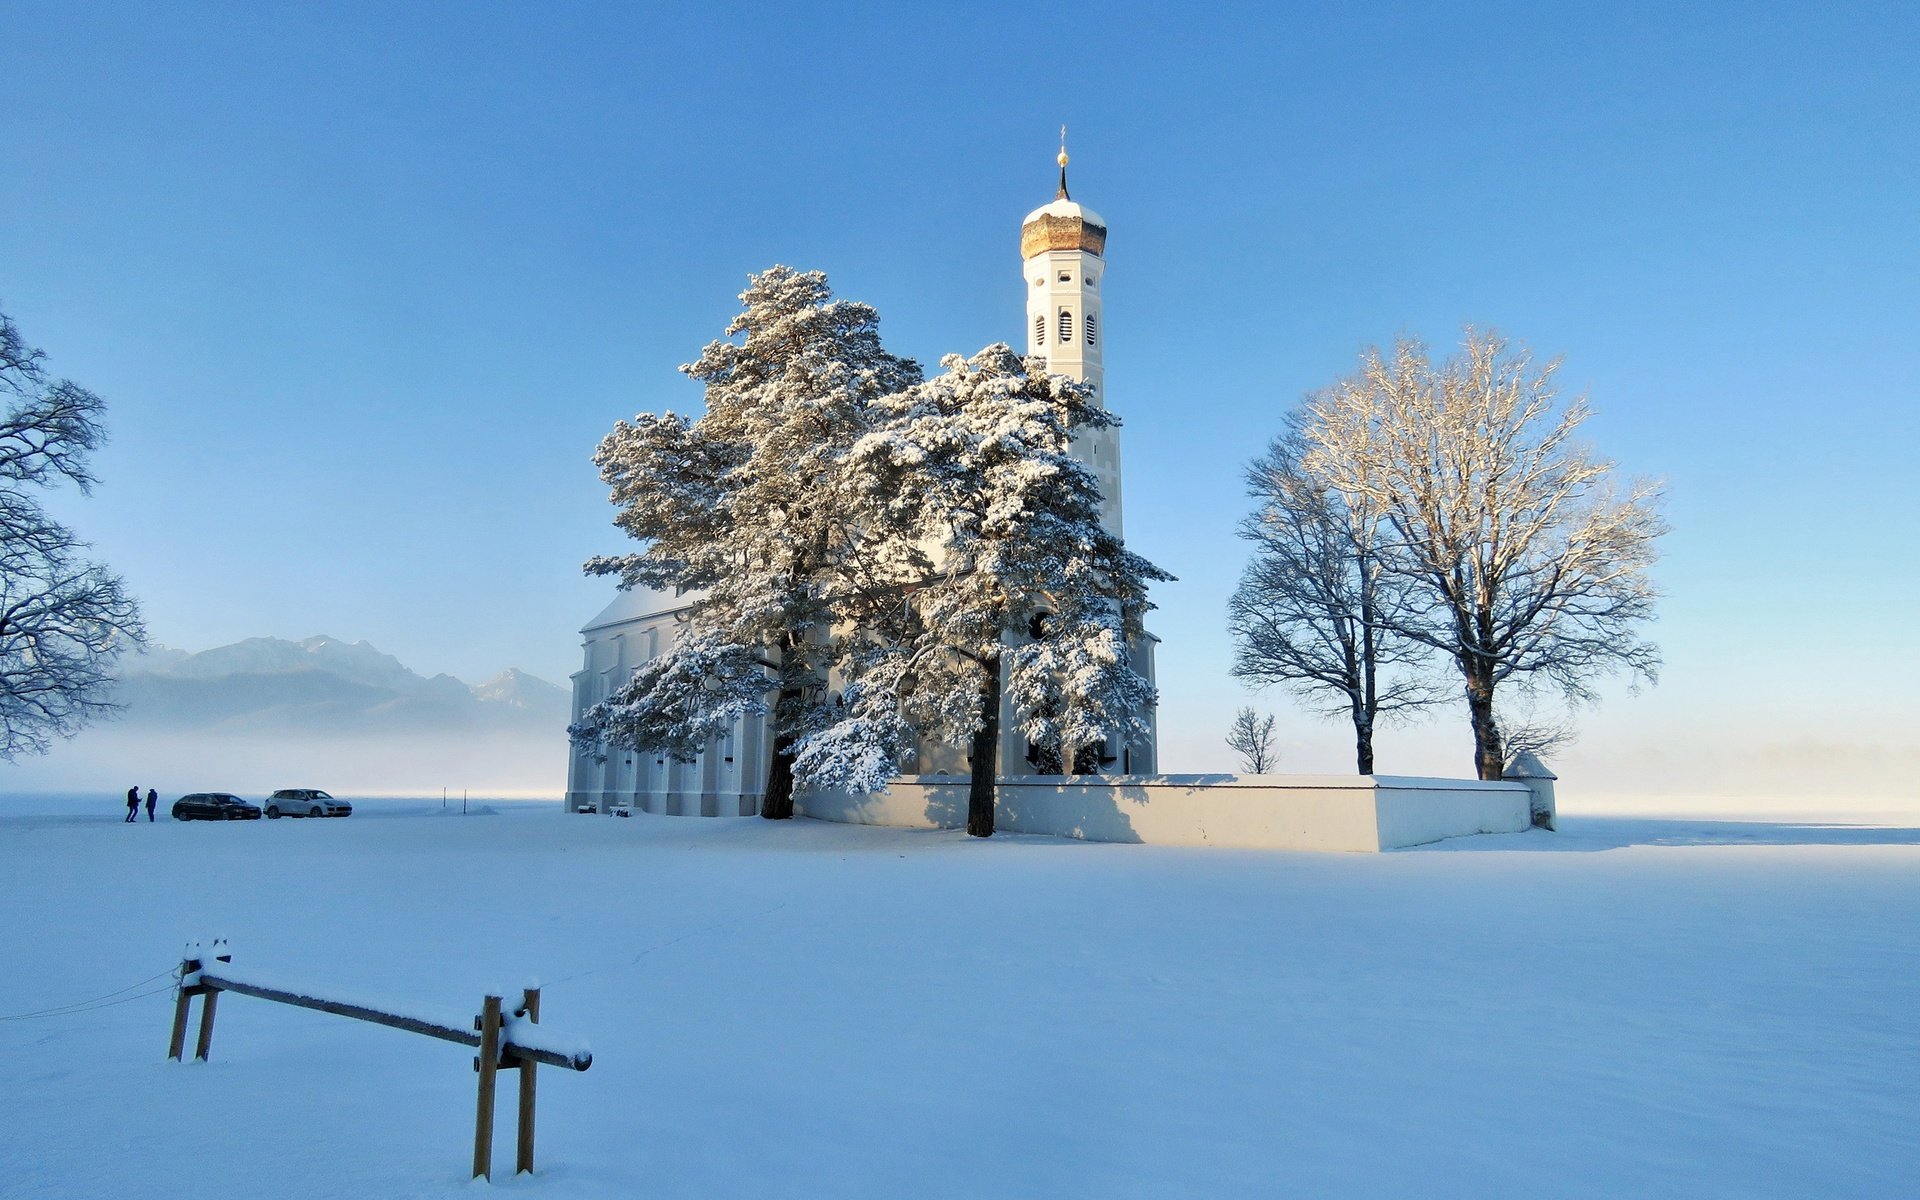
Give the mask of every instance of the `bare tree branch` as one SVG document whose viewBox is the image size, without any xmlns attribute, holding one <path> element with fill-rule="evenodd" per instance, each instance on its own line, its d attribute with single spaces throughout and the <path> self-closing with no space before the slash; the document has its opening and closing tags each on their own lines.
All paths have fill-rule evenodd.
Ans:
<svg viewBox="0 0 1920 1200">
<path fill-rule="evenodd" d="M 138 609 L 120 577 L 80 556 L 86 545 L 46 514 L 31 491 L 70 482 L 86 492 L 94 482 L 87 459 L 105 440 L 101 398 L 69 381 L 46 378 L 43 351 L 26 346 L 12 320 L 0 312 L 0 393 L 13 398 L 0 416 L 0 761 L 26 753 L 45 753 L 55 738 L 71 736 L 91 721 L 114 713 L 112 668 L 120 655 L 145 640 Z"/>
</svg>

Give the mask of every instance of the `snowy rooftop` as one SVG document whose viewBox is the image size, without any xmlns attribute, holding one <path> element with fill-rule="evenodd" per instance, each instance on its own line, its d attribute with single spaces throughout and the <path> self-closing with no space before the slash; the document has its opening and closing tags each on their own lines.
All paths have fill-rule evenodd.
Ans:
<svg viewBox="0 0 1920 1200">
<path fill-rule="evenodd" d="M 634 588 L 619 591 L 611 602 L 580 630 L 584 633 L 684 608 L 698 598 L 698 593 L 689 593 L 676 596 L 668 590 L 648 588 Z"/>
</svg>

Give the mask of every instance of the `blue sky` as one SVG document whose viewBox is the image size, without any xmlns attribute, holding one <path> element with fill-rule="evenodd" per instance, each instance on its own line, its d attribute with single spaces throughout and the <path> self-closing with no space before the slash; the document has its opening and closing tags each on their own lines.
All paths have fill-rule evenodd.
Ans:
<svg viewBox="0 0 1920 1200">
<path fill-rule="evenodd" d="M 1241 563 L 1239 470 L 1300 395 L 1348 371 L 1361 347 L 1408 331 L 1443 347 L 1471 320 L 1566 357 L 1566 381 L 1593 398 L 1592 440 L 1629 470 L 1669 482 L 1661 687 L 1637 697 L 1611 693 L 1568 763 L 1593 788 L 1695 778 L 1701 754 L 1783 789 L 1852 769 L 1868 780 L 1920 766 L 1909 708 L 1920 643 L 1912 627 L 1920 377 L 1920 11 L 1908 5 L 1438 4 L 1214 7 L 971 5 L 928 15 L 903 6 L 11 5 L 0 18 L 0 95 L 9 151 L 0 174 L 0 301 L 62 371 L 107 396 L 113 437 L 95 497 L 59 507 L 130 578 L 158 640 L 195 650 L 252 635 L 365 637 L 418 669 L 478 679 L 509 663 L 560 680 L 576 666 L 577 628 L 606 598 L 579 561 L 621 547 L 588 455 L 617 417 L 700 402 L 676 368 L 723 328 L 747 273 L 777 262 L 828 271 L 840 293 L 876 304 L 891 348 L 924 360 L 1021 335 L 1018 219 L 1052 195 L 1055 130 L 1069 124 L 1074 193 L 1109 219 L 1108 401 L 1122 416 L 1129 540 L 1181 578 L 1159 595 L 1167 767 L 1226 767 L 1217 731 L 1243 697 L 1228 679 L 1222 608 Z M 1469 765 L 1463 721 L 1451 713 L 1382 743 L 1383 770 L 1460 773 Z M 1292 768 L 1342 770 L 1345 736 L 1273 696 Z"/>
</svg>

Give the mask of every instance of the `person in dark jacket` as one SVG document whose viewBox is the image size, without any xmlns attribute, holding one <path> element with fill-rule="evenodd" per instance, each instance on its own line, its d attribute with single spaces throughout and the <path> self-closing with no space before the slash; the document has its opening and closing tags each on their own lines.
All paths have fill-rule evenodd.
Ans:
<svg viewBox="0 0 1920 1200">
<path fill-rule="evenodd" d="M 126 823 L 136 822 L 140 803 L 139 790 L 136 786 L 129 788 L 127 795 L 127 815 L 125 819 Z"/>
<path fill-rule="evenodd" d="M 146 812 L 150 823 L 154 822 L 158 796 L 155 789 L 149 788 L 146 796 L 145 803 Z"/>
</svg>

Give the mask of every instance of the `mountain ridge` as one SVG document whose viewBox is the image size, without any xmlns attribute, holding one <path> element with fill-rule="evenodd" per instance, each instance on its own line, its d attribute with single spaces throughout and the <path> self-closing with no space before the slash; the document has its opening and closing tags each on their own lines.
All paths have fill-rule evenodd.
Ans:
<svg viewBox="0 0 1920 1200">
<path fill-rule="evenodd" d="M 511 666 L 475 686 L 447 674 L 421 675 L 364 640 L 349 642 L 323 634 L 295 641 L 259 636 L 194 653 L 159 644 L 127 661 L 116 691 L 126 724 L 139 727 L 231 733 L 294 732 L 335 734 L 455 732 L 565 727 L 570 708 L 567 690 Z"/>
</svg>

